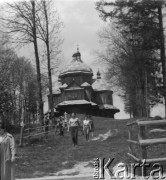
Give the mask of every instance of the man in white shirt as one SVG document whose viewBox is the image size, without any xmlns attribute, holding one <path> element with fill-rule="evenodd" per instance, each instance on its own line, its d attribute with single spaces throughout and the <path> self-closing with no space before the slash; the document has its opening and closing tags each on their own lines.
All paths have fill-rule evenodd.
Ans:
<svg viewBox="0 0 166 180">
<path fill-rule="evenodd" d="M 78 144 L 78 131 L 79 123 L 79 119 L 77 118 L 75 113 L 73 113 L 72 112 L 71 117 L 69 120 L 69 125 L 71 133 L 72 141 L 74 146 L 77 146 Z"/>
</svg>

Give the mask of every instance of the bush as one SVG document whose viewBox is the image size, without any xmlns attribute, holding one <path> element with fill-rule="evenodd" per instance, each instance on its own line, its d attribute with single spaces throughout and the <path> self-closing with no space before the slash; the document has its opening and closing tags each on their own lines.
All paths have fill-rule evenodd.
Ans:
<svg viewBox="0 0 166 180">
<path fill-rule="evenodd" d="M 153 126 L 154 125 L 150 126 L 150 129 L 155 129 L 153 128 L 159 129 L 157 128 L 162 129 L 166 129 L 166 126 L 164 125 L 165 126 L 161 125 L 157 125 Z M 152 120 L 162 120 L 163 118 L 162 117 L 157 115 L 158 116 L 153 117 Z"/>
<path fill-rule="evenodd" d="M 12 125 L 10 124 L 6 126 L 6 130 L 7 132 L 12 134 L 16 133 L 20 133 L 20 126 L 18 125 Z"/>
<path fill-rule="evenodd" d="M 153 120 L 162 120 L 163 118 L 162 117 L 157 115 L 158 116 L 153 117 Z"/>
</svg>

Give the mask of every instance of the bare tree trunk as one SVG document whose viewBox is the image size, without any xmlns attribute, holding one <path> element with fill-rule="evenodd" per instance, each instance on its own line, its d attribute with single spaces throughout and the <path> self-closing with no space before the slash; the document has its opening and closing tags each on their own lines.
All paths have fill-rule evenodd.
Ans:
<svg viewBox="0 0 166 180">
<path fill-rule="evenodd" d="M 43 125 L 43 107 L 42 92 L 41 77 L 40 67 L 40 63 L 38 49 L 37 39 L 36 30 L 36 24 L 35 9 L 35 1 L 33 1 L 35 0 L 31 1 L 32 5 L 32 9 L 33 21 L 33 40 L 35 53 L 36 63 L 37 77 L 38 89 L 38 93 L 39 109 L 39 120 Z"/>
<path fill-rule="evenodd" d="M 165 118 L 166 116 L 166 69 L 165 54 L 165 39 L 164 35 L 163 22 L 162 8 L 160 5 L 158 8 L 158 17 L 159 21 L 160 33 L 160 44 L 161 48 L 160 53 L 162 65 L 163 82 L 164 91 L 163 93 L 164 95 L 165 105 Z"/>
<path fill-rule="evenodd" d="M 18 113 L 19 125 L 21 122 L 21 92 L 19 95 L 19 102 Z"/>
<path fill-rule="evenodd" d="M 149 118 L 150 114 L 149 115 L 150 108 L 149 104 L 148 91 L 148 81 L 147 77 L 148 79 L 147 73 L 145 70 L 145 83 L 144 81 L 145 85 L 144 90 L 145 90 L 144 95 L 145 93 L 145 102 L 146 114 L 146 118 Z"/>
<path fill-rule="evenodd" d="M 45 42 L 47 50 L 47 61 L 48 71 L 49 87 L 49 100 L 51 112 L 51 120 L 53 120 L 54 112 L 53 102 L 52 87 L 52 80 L 51 65 L 50 51 L 49 42 L 49 25 L 48 14 L 46 6 L 46 2 L 44 0 L 43 2 L 44 11 L 45 15 L 46 27 L 46 40 Z"/>
<path fill-rule="evenodd" d="M 48 66 L 48 71 L 49 85 L 49 99 L 50 103 L 51 115 L 51 121 L 53 119 L 54 113 L 53 101 L 52 88 L 52 76 L 51 71 L 50 58 L 49 49 L 49 45 L 47 45 L 47 52 Z"/>
<path fill-rule="evenodd" d="M 14 89 L 13 93 L 14 101 L 13 99 L 14 103 L 13 101 L 14 105 L 14 109 L 13 116 L 14 124 L 17 124 L 18 123 L 16 117 L 16 111 L 17 107 L 16 102 L 17 97 L 16 96 L 16 91 Z"/>
<path fill-rule="evenodd" d="M 25 104 L 24 100 L 24 96 L 25 95 L 21 94 L 21 121 L 20 125 L 21 127 L 20 138 L 20 142 L 19 146 L 22 147 L 23 145 L 23 139 L 24 125 L 25 121 L 24 123 L 25 117 L 24 116 L 25 114 L 24 109 L 25 111 L 24 106 L 24 102 Z"/>
</svg>

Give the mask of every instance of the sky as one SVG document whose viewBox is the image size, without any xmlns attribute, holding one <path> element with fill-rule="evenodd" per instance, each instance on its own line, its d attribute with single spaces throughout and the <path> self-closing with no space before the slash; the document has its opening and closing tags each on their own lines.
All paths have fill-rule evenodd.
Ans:
<svg viewBox="0 0 166 180">
<path fill-rule="evenodd" d="M 64 42 L 62 46 L 62 52 L 65 62 L 68 62 L 72 60 L 72 55 L 76 50 L 78 45 L 81 53 L 82 60 L 87 64 L 93 69 L 95 75 L 99 67 L 102 71 L 101 63 L 100 65 L 96 63 L 96 57 L 94 53 L 96 51 L 101 51 L 101 44 L 99 43 L 98 32 L 100 29 L 106 25 L 101 19 L 98 12 L 95 9 L 95 0 L 55 0 L 55 7 L 58 11 L 62 21 L 64 23 L 64 27 L 62 31 L 61 35 L 64 39 Z M 129 115 L 125 114 L 123 110 L 124 107 L 123 102 L 118 95 L 114 94 L 113 97 L 114 102 L 114 106 L 120 109 L 120 113 L 115 114 L 115 118 L 120 119 L 130 118 Z M 31 46 L 27 46 L 18 50 L 18 54 L 26 56 L 29 58 L 34 58 L 34 54 Z M 164 117 L 164 109 L 161 104 L 152 110 L 152 116 L 159 115 Z M 48 109 L 47 102 L 45 104 L 45 111 Z M 7 1 L 13 1 L 9 0 Z"/>
</svg>

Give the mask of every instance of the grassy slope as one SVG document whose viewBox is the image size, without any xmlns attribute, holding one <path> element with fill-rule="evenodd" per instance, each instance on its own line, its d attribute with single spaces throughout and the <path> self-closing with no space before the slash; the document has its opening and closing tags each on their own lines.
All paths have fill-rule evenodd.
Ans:
<svg viewBox="0 0 166 180">
<path fill-rule="evenodd" d="M 52 136 L 46 141 L 42 139 L 41 141 L 37 142 L 33 145 L 22 148 L 18 148 L 17 154 L 19 158 L 16 162 L 16 177 L 18 178 L 37 177 L 47 175 L 50 173 L 54 173 L 60 170 L 67 168 L 71 168 L 76 162 L 80 161 L 89 161 L 95 158 L 100 157 L 111 158 L 115 158 L 113 165 L 121 161 L 129 163 L 131 161 L 127 155 L 128 149 L 126 140 L 128 135 L 127 130 L 126 123 L 130 120 L 112 120 L 105 118 L 94 118 L 95 122 L 95 131 L 94 135 L 97 136 L 106 132 L 111 129 L 118 129 L 118 133 L 116 136 L 110 137 L 105 141 L 90 141 L 88 144 L 85 140 L 85 137 L 79 131 L 79 145 L 77 149 L 72 146 L 70 135 L 69 133 L 66 133 L 64 137 L 56 136 Z M 61 163 L 66 161 L 70 162 L 65 165 Z"/>
</svg>

